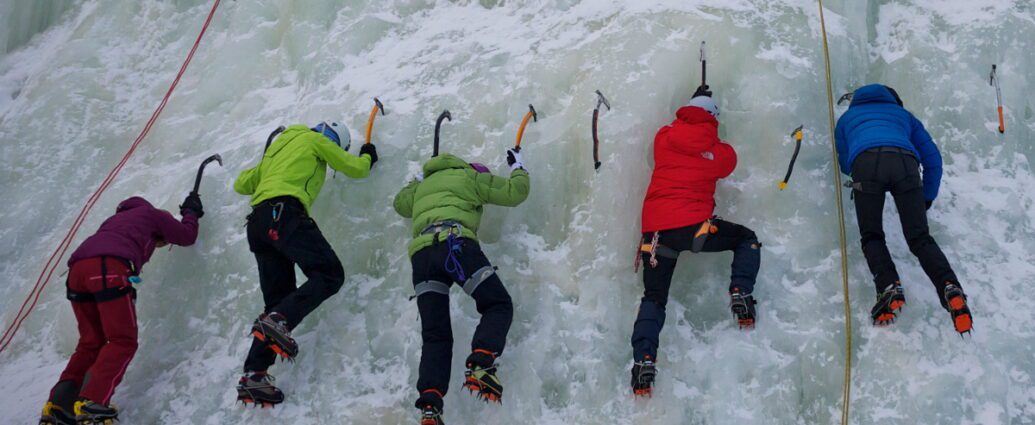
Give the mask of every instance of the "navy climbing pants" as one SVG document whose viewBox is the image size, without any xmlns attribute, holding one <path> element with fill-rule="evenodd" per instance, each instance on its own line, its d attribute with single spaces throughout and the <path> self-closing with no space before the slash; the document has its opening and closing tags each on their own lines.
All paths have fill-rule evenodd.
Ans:
<svg viewBox="0 0 1035 425">
<path fill-rule="evenodd" d="M 482 315 L 471 342 L 472 351 L 478 349 L 500 354 L 504 351 L 506 339 L 513 318 L 513 304 L 506 289 L 476 241 L 465 239 L 458 239 L 463 243 L 462 250 L 457 257 L 465 278 L 462 282 L 456 274 L 446 270 L 446 261 L 450 250 L 447 242 L 438 242 L 415 253 L 411 259 L 413 277 L 421 323 L 422 349 L 417 386 L 417 391 L 435 390 L 444 395 L 448 390 L 452 359 L 453 341 L 449 310 L 449 289 L 455 282 L 475 300 L 477 311 Z"/>
<path fill-rule="evenodd" d="M 875 148 L 863 152 L 855 160 L 852 167 L 853 195 L 861 237 L 862 249 L 874 279 L 875 289 L 879 293 L 887 286 L 900 280 L 887 246 L 883 226 L 883 212 L 887 193 L 891 193 L 897 209 L 904 236 L 912 254 L 917 257 L 921 266 L 935 287 L 943 307 L 945 303 L 943 294 L 946 282 L 959 282 L 944 254 L 929 232 L 926 210 L 918 161 L 909 151 L 893 148 Z"/>
<path fill-rule="evenodd" d="M 248 219 L 247 234 L 250 248 L 257 260 L 260 284 L 264 300 L 264 312 L 276 311 L 286 318 L 289 329 L 293 329 L 324 301 L 338 292 L 344 282 L 344 270 L 334 251 L 322 234 L 314 221 L 308 217 L 302 204 L 293 197 L 281 197 L 266 201 L 256 206 Z M 244 372 L 265 372 L 275 361 L 276 355 L 264 342 L 254 339 L 244 366 Z M 295 275 L 296 264 L 309 280 L 302 285 L 297 287 Z"/>
<path fill-rule="evenodd" d="M 665 308 L 677 259 L 656 255 L 657 266 L 651 267 L 649 254 L 643 253 L 641 259 L 644 266 L 643 279 L 645 289 L 631 339 L 634 352 L 634 359 L 641 360 L 648 356 L 653 359 L 657 359 L 657 349 L 659 345 L 659 337 L 665 321 Z M 711 234 L 705 242 L 701 252 L 713 252 L 732 251 L 734 255 L 732 264 L 730 290 L 737 289 L 744 293 L 752 293 L 760 266 L 760 245 L 755 233 L 747 227 L 720 219 L 712 220 L 712 224 L 717 227 L 717 233 Z M 659 232 L 659 244 L 678 252 L 689 251 L 695 234 L 701 224 Z M 653 233 L 643 234 L 645 243 L 649 243 L 653 237 Z"/>
</svg>

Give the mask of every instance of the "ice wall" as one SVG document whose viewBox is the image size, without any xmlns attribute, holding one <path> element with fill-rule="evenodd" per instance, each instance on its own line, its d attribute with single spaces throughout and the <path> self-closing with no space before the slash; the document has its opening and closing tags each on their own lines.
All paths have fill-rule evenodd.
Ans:
<svg viewBox="0 0 1035 425">
<path fill-rule="evenodd" d="M 528 102 L 542 114 L 526 135 L 525 159 L 533 177 L 532 196 L 518 209 L 487 208 L 481 238 L 516 303 L 515 320 L 501 367 L 507 404 L 487 407 L 460 390 L 461 365 L 478 313 L 463 293 L 452 295 L 456 343 L 452 390 L 445 400 L 448 423 L 837 423 L 844 345 L 839 262 L 817 4 L 803 0 L 490 1 L 268 1 L 224 2 L 196 58 L 160 121 L 84 226 L 82 241 L 124 197 L 139 193 L 172 210 L 189 189 L 198 161 L 217 151 L 227 160 L 201 186 L 207 212 L 198 246 L 157 252 L 140 289 L 141 348 L 116 397 L 127 423 L 413 423 L 419 328 L 405 252 L 409 223 L 395 216 L 390 199 L 430 153 L 434 116 L 447 107 L 455 118 L 443 128 L 443 149 L 504 171 L 504 155 Z M 977 317 L 974 336 L 960 341 L 908 251 L 889 206 L 889 238 L 910 302 L 895 327 L 875 330 L 867 321 L 873 294 L 848 201 L 850 276 L 855 333 L 852 423 L 1035 423 L 1034 303 L 1027 295 L 1035 267 L 1032 158 L 1033 104 L 1031 98 L 1035 10 L 1028 0 L 849 1 L 827 4 L 835 91 L 879 81 L 897 88 L 909 108 L 927 124 L 946 158 L 943 192 L 931 214 L 934 233 L 963 279 Z M 0 202 L 0 270 L 10 283 L 0 286 L 0 316 L 8 323 L 50 253 L 89 194 L 125 151 L 168 86 L 211 4 L 206 1 L 83 2 L 30 7 L 16 0 L 0 2 L 5 21 L 25 23 L 0 29 L 5 52 L 0 58 Z M 382 98 L 391 115 L 379 119 L 374 135 L 382 159 L 368 180 L 330 179 L 313 212 L 349 274 L 344 288 L 295 330 L 303 352 L 296 363 L 272 369 L 290 399 L 275 410 L 244 409 L 234 405 L 234 384 L 249 343 L 247 329 L 262 307 L 255 267 L 243 234 L 248 201 L 230 189 L 236 173 L 256 162 L 267 133 L 280 124 L 337 119 L 349 124 L 358 145 L 372 96 Z M 721 133 L 740 153 L 739 169 L 720 185 L 718 215 L 754 228 L 765 244 L 757 293 L 761 318 L 756 331 L 737 331 L 725 306 L 729 254 L 683 257 L 677 271 L 661 353 L 661 374 L 654 399 L 634 402 L 628 391 L 629 337 L 642 286 L 631 270 L 641 203 L 652 165 L 650 141 L 699 82 L 699 40 L 709 44 L 709 81 L 723 110 Z M 0 406 L 18 423 L 32 422 L 76 341 L 75 323 L 56 277 L 11 349 L 0 356 Z M 601 120 L 603 167 L 592 171 L 589 120 L 596 88 L 607 94 L 615 108 Z M 793 146 L 786 134 L 799 123 L 806 126 L 805 144 L 788 191 L 775 190 Z M 994 100 L 986 73 L 998 62 L 1007 108 L 1007 134 L 995 133 Z"/>
</svg>

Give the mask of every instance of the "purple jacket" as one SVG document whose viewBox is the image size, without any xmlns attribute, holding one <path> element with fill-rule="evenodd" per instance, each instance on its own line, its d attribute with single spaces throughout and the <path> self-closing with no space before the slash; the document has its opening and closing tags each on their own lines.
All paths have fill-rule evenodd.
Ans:
<svg viewBox="0 0 1035 425">
<path fill-rule="evenodd" d="M 192 214 L 186 214 L 179 222 L 169 212 L 153 207 L 148 201 L 140 197 L 131 197 L 121 202 L 117 207 L 116 214 L 104 221 L 96 233 L 86 239 L 71 256 L 68 262 L 69 267 L 78 260 L 102 256 L 118 257 L 129 261 L 138 273 L 142 267 L 150 258 L 159 241 L 182 246 L 189 246 L 195 242 L 198 234 L 198 218 Z"/>
</svg>

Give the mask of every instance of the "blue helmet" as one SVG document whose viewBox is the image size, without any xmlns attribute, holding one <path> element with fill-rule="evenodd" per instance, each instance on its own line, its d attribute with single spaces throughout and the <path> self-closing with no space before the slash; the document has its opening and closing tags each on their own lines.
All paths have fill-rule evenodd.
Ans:
<svg viewBox="0 0 1035 425">
<path fill-rule="evenodd" d="M 348 151 L 351 143 L 351 137 L 348 128 L 343 124 L 339 124 L 336 122 L 321 122 L 310 130 L 320 133 L 345 150 Z M 339 137 L 339 131 L 341 131 L 344 137 Z"/>
</svg>

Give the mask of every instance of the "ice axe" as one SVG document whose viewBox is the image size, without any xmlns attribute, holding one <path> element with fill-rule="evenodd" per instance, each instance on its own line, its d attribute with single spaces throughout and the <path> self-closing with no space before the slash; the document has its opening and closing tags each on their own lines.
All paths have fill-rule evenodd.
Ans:
<svg viewBox="0 0 1035 425">
<path fill-rule="evenodd" d="M 530 119 L 537 123 L 537 113 L 532 104 L 529 104 L 529 110 L 523 118 L 518 130 L 516 138 L 515 147 L 515 151 L 520 152 L 521 147 L 521 143 L 524 135 L 525 129 Z"/>
<path fill-rule="evenodd" d="M 268 137 L 264 149 L 264 154 L 268 149 L 271 144 L 276 137 L 287 128 L 282 125 L 276 128 Z M 220 164 L 221 166 L 221 161 Z"/>
<path fill-rule="evenodd" d="M 702 80 L 701 81 L 701 85 L 704 86 L 706 85 L 706 65 L 707 61 L 706 59 L 705 48 L 706 44 L 703 40 L 700 45 L 700 53 L 701 71 L 702 69 L 701 76 Z"/>
<path fill-rule="evenodd" d="M 208 164 L 214 161 L 218 162 L 219 165 L 222 166 L 222 157 L 218 154 L 214 154 L 203 161 L 200 166 L 198 170 L 192 192 L 189 194 L 194 195 L 198 195 L 201 180 L 203 176 L 204 170 Z"/>
<path fill-rule="evenodd" d="M 372 131 L 375 119 L 379 110 L 382 116 L 386 116 L 386 112 L 381 101 L 376 97 L 373 98 L 375 104 L 370 113 L 367 124 L 365 133 L 366 137 L 366 144 L 370 144 L 372 141 Z"/>
<path fill-rule="evenodd" d="M 611 107 L 605 96 L 598 90 L 596 90 L 597 100 L 597 105 L 593 111 L 592 122 L 593 151 L 594 169 L 598 170 L 601 165 L 599 157 L 598 122 L 601 106 L 605 106 L 609 112 Z"/>
<path fill-rule="evenodd" d="M 451 114 L 448 110 L 444 110 L 437 119 L 435 127 L 434 144 L 433 149 L 433 153 L 432 157 L 437 157 L 439 153 L 440 136 L 439 136 L 441 125 L 444 120 L 449 120 L 451 123 Z"/>
<path fill-rule="evenodd" d="M 787 186 L 788 182 L 790 178 L 797 158 L 800 150 L 803 137 L 803 125 L 799 125 L 791 134 L 791 136 L 795 141 L 795 148 L 788 166 L 786 174 L 783 180 L 778 183 L 779 190 L 784 190 Z"/>
<path fill-rule="evenodd" d="M 854 96 L 854 92 L 849 92 L 842 95 L 837 102 L 838 107 L 839 106 L 841 105 L 845 102 L 851 102 Z"/>
<path fill-rule="evenodd" d="M 990 85 L 994 87 L 996 92 L 997 107 L 999 124 L 998 130 L 1001 134 L 1005 132 L 1005 124 L 1003 110 L 1003 106 L 999 81 L 996 70 L 997 68 L 996 64 L 993 64 L 989 77 Z"/>
</svg>

